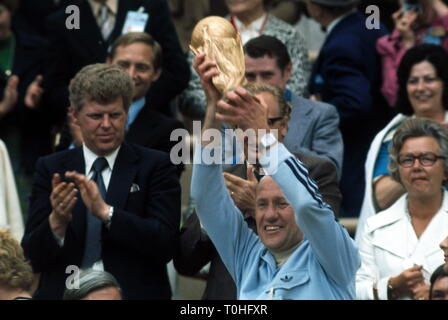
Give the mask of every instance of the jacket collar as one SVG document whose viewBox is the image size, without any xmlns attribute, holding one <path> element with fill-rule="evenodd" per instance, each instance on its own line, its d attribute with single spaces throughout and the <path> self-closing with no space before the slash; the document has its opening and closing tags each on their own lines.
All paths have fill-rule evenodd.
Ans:
<svg viewBox="0 0 448 320">
<path fill-rule="evenodd" d="M 404 259 L 409 259 L 407 249 L 414 238 L 410 239 L 407 235 L 415 236 L 407 212 L 407 195 L 405 194 L 391 207 L 368 220 L 368 233 L 374 233 L 372 242 L 374 246 L 379 247 L 392 253 Z M 423 258 L 436 252 L 440 251 L 439 244 L 448 233 L 448 193 L 444 190 L 444 196 L 441 207 L 429 224 L 424 232 L 419 239 L 411 259 Z M 421 261 L 413 261 L 418 264 Z"/>
</svg>

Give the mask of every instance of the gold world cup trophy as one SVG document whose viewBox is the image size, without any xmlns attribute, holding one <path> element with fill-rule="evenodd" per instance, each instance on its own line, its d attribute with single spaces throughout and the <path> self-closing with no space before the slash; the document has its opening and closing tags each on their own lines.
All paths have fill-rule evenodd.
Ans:
<svg viewBox="0 0 448 320">
<path fill-rule="evenodd" d="M 211 16 L 203 19 L 198 22 L 193 30 L 190 47 L 191 51 L 196 55 L 203 51 L 206 55 L 206 59 L 217 61 L 216 62 L 219 75 L 214 77 L 212 81 L 216 88 L 223 94 L 246 83 L 245 74 L 245 65 L 243 48 L 239 33 L 229 21 L 221 17 L 215 16 Z"/>
</svg>

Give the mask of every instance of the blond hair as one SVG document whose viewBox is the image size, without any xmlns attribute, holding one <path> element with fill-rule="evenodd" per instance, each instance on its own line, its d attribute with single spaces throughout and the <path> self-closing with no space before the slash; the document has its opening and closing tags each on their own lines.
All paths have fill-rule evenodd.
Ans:
<svg viewBox="0 0 448 320">
<path fill-rule="evenodd" d="M 14 238 L 8 230 L 0 230 L 0 286 L 5 286 L 10 288 L 19 289 L 26 291 L 30 291 L 33 281 L 33 274 L 31 266 L 25 259 L 23 250 L 18 241 Z"/>
</svg>

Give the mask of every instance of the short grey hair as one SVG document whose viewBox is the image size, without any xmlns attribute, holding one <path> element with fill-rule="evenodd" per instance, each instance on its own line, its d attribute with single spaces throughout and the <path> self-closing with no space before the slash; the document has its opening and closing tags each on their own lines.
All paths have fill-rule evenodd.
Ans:
<svg viewBox="0 0 448 320">
<path fill-rule="evenodd" d="M 117 98 L 121 97 L 123 102 L 123 106 L 126 112 L 127 112 L 132 102 L 134 87 L 131 77 L 121 68 L 115 65 L 105 64 L 92 64 L 81 69 L 71 81 L 69 87 L 69 97 L 71 105 L 75 111 L 79 112 L 87 101 L 93 101 L 103 105 L 114 102 Z"/>
<path fill-rule="evenodd" d="M 406 140 L 410 138 L 425 137 L 430 137 L 436 140 L 441 150 L 442 156 L 445 156 L 444 163 L 444 171 L 445 175 L 448 175 L 448 132 L 445 127 L 429 119 L 417 118 L 413 118 L 407 120 L 400 125 L 393 137 L 391 145 L 389 148 L 389 164 L 388 169 L 393 179 L 401 183 L 398 167 L 398 156 Z M 443 182 L 446 184 L 447 180 Z"/>
<path fill-rule="evenodd" d="M 113 275 L 105 271 L 94 270 L 92 269 L 87 269 L 79 273 L 79 289 L 70 289 L 66 288 L 63 296 L 63 300 L 80 300 L 86 297 L 90 293 L 97 290 L 105 288 L 112 287 L 117 288 L 121 296 L 121 289 L 117 281 Z"/>
</svg>

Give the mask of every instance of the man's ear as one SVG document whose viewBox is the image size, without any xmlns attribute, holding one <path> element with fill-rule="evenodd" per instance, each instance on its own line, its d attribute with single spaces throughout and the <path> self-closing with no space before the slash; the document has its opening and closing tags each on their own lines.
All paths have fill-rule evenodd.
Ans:
<svg viewBox="0 0 448 320">
<path fill-rule="evenodd" d="M 286 83 L 291 77 L 293 69 L 292 63 L 290 61 L 286 67 L 283 72 L 283 76 L 285 80 Z"/>
<path fill-rule="evenodd" d="M 79 125 L 78 117 L 79 113 L 78 111 L 75 111 L 75 108 L 71 106 L 68 109 L 68 118 L 73 124 L 78 125 Z"/>
<path fill-rule="evenodd" d="M 153 76 L 153 80 L 152 81 L 154 82 L 158 80 L 162 72 L 162 68 L 160 68 L 156 71 L 155 72 Z"/>
</svg>

